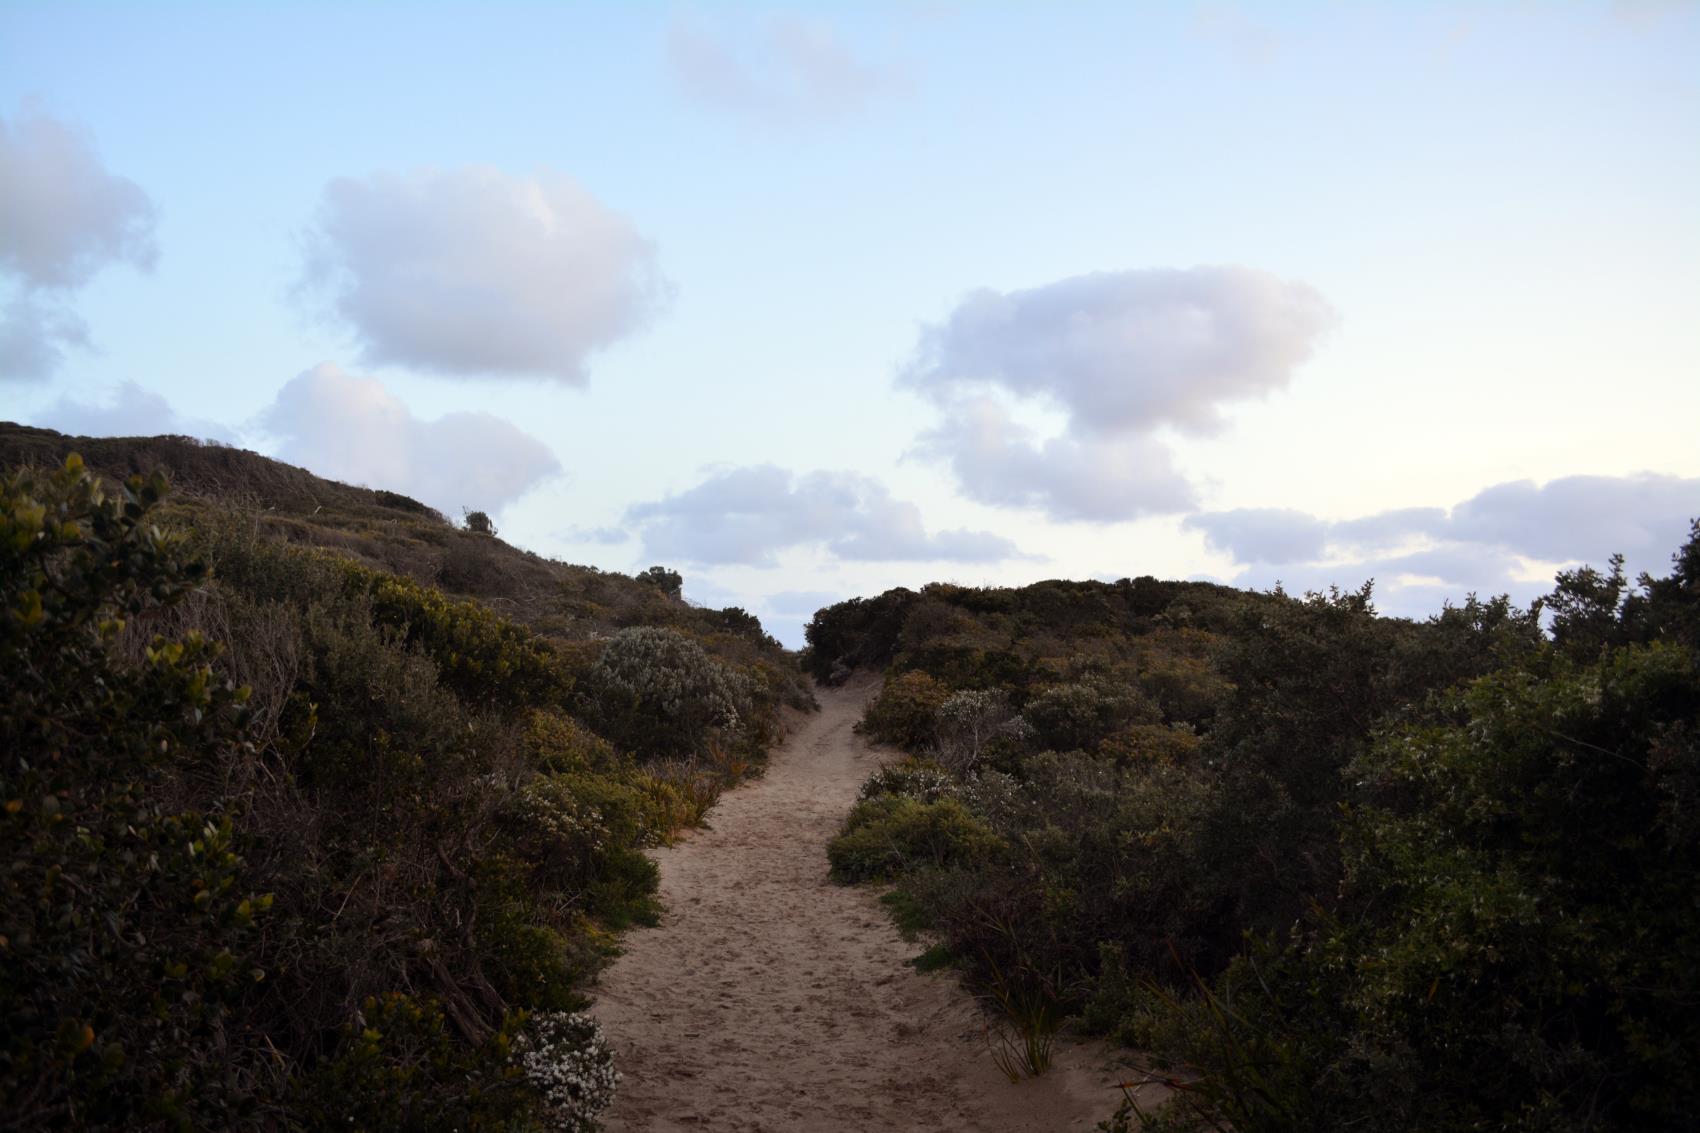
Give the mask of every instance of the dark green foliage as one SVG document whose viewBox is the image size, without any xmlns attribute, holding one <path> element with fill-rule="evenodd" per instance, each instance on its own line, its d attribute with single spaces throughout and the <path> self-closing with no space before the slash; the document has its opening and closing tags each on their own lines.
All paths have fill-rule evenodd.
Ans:
<svg viewBox="0 0 1700 1133">
<path fill-rule="evenodd" d="M 1002 847 L 998 838 L 954 799 L 946 798 L 926 803 L 903 795 L 881 795 L 858 803 L 846 821 L 843 833 L 830 844 L 829 856 L 834 876 L 847 882 L 891 877 L 918 865 L 943 866 L 962 861 L 983 861 L 994 857 Z"/>
<path fill-rule="evenodd" d="M 512 547 L 495 537 L 457 528 L 433 510 L 399 493 L 343 485 L 247 451 L 181 437 L 127 438 L 70 438 L 52 431 L 0 422 L 0 469 L 26 465 L 56 467 L 77 450 L 97 472 L 116 478 L 164 470 L 174 487 L 171 499 L 162 509 L 165 518 L 198 534 L 211 529 L 219 539 L 194 538 L 196 552 L 207 558 L 224 557 L 231 541 L 262 549 L 261 586 L 271 585 L 266 572 L 280 565 L 268 551 L 279 543 L 320 548 L 341 561 L 486 603 L 517 626 L 556 640 L 586 641 L 637 625 L 666 625 L 696 637 L 717 657 L 743 668 L 767 665 L 777 699 L 807 710 L 813 698 L 799 668 L 768 635 L 749 632 L 743 618 L 722 619 L 719 611 L 695 608 L 638 578 L 555 561 Z"/>
<path fill-rule="evenodd" d="M 1339 907 L 1312 913 L 1288 945 L 1267 947 L 1230 970 L 1198 1005 L 1161 1011 L 1152 1035 L 1205 1074 L 1184 1108 L 1246 1129 L 1669 1130 L 1687 1128 L 1699 1099 L 1700 924 L 1693 880 L 1700 875 L 1700 830 L 1693 818 L 1700 767 L 1700 672 L 1693 651 L 1660 643 L 1620 647 L 1591 664 L 1544 677 L 1514 668 L 1484 678 L 1447 699 L 1453 724 L 1404 727 L 1385 736 L 1352 770 L 1364 782 L 1364 799 L 1342 831 L 1347 871 Z"/>
<path fill-rule="evenodd" d="M 0 1044 L 0 1088 L 10 1124 L 127 1128 L 153 1122 L 220 1128 L 242 1121 L 253 1103 L 242 1079 L 263 1069 L 252 1043 L 226 1041 L 227 1022 L 267 973 L 256 961 L 256 925 L 272 902 L 244 885 L 242 847 L 225 806 L 174 806 L 164 788 L 175 771 L 205 764 L 242 744 L 242 691 L 217 678 L 210 666 L 217 651 L 198 638 L 152 645 L 139 666 L 118 669 L 113 648 L 126 620 L 181 598 L 197 574 L 178 559 L 179 544 L 144 523 L 165 485 L 134 476 L 117 496 L 108 496 L 72 461 L 56 476 L 9 476 L 0 486 L 0 796 L 5 805 L 0 824 L 0 1010 L 7 1021 Z"/>
<path fill-rule="evenodd" d="M 1699 1108 L 1700 821 L 1700 525 L 1667 578 L 1626 582 L 1619 565 L 1559 575 L 1549 640 L 1534 609 L 1474 598 L 1419 624 L 1376 616 L 1369 593 L 1247 595 L 1237 601 L 1141 579 L 1101 589 L 1057 584 L 986 593 L 933 585 L 908 601 L 882 695 L 869 707 L 866 730 L 932 755 L 953 698 L 1008 698 L 1030 735 L 994 762 L 898 767 L 870 779 L 863 808 L 834 849 L 848 858 L 839 875 L 889 878 L 906 927 L 930 929 L 973 987 L 1077 1013 L 1084 1025 L 1155 1052 L 1174 1069 L 1179 1099 L 1157 1116 L 1124 1113 L 1113 1128 L 1277 1130 L 1658 1130 L 1690 1128 Z M 996 847 L 935 859 L 903 851 L 882 823 L 949 801 L 999 839 Z"/>
<path fill-rule="evenodd" d="M 1112 685 L 1099 679 L 1045 686 L 1029 698 L 1020 713 L 1034 733 L 1034 741 L 1039 748 L 1059 751 L 1094 750 L 1110 736 L 1136 723 L 1154 723 L 1162 716 L 1154 704 L 1142 696 L 1136 688 Z"/>
<path fill-rule="evenodd" d="M 715 745 L 731 747 L 767 739 L 750 733 L 762 723 L 751 714 L 754 707 L 751 682 L 742 674 L 709 656 L 697 642 L 675 630 L 659 627 L 640 627 L 622 631 L 609 641 L 584 677 L 583 709 L 599 730 L 623 747 L 645 758 L 688 756 L 705 752 Z"/>
<path fill-rule="evenodd" d="M 474 534 L 493 537 L 498 533 L 496 527 L 488 514 L 481 510 L 465 510 L 464 515 L 464 525 L 466 530 Z"/>
<path fill-rule="evenodd" d="M 924 672 L 910 672 L 891 678 L 869 707 L 859 727 L 871 738 L 917 751 L 930 749 L 936 743 L 937 713 L 949 695 L 949 688 Z"/>
<path fill-rule="evenodd" d="M 508 1031 L 523 1012 L 577 1009 L 583 984 L 611 952 L 611 930 L 654 917 L 655 865 L 640 851 L 699 818 L 738 764 L 676 760 L 649 770 L 570 713 L 593 711 L 576 682 L 602 650 L 593 643 L 546 637 L 475 604 L 322 549 L 281 543 L 265 519 L 199 503 L 160 505 L 163 481 L 133 480 L 111 499 L 75 466 L 58 475 L 7 478 L 0 520 L 0 796 L 7 871 L 0 886 L 1 1127 L 528 1130 L 543 1118 L 537 1084 L 515 1075 Z M 750 634 L 723 638 L 701 620 L 716 658 L 693 638 L 683 650 L 741 693 L 735 718 L 715 717 L 711 737 L 736 743 L 745 764 L 770 740 L 778 703 L 799 698 L 777 651 Z M 193 525 L 185 538 L 159 534 L 151 525 L 165 514 Z"/>
<path fill-rule="evenodd" d="M 895 654 L 904 619 L 917 595 L 899 587 L 872 599 L 853 599 L 818 611 L 805 628 L 807 647 L 804 656 L 804 668 L 818 681 L 836 683 L 856 668 L 885 666 Z"/>
<path fill-rule="evenodd" d="M 662 566 L 657 565 L 651 567 L 635 576 L 637 581 L 656 588 L 665 595 L 676 600 L 682 599 L 683 578 L 679 573 Z"/>
<path fill-rule="evenodd" d="M 334 1053 L 297 1084 L 292 1104 L 308 1128 L 427 1131 L 505 1131 L 526 1127 L 531 1102 L 517 1072 L 507 1067 L 511 1034 L 505 1029 L 471 1050 L 458 1041 L 438 1005 L 395 992 L 363 1002 L 360 1022 L 345 1027 L 336 1039 Z"/>
<path fill-rule="evenodd" d="M 349 566 L 345 588 L 369 594 L 376 623 L 401 631 L 405 644 L 418 646 L 437 666 L 444 682 L 462 697 L 476 703 L 516 707 L 564 701 L 571 691 L 572 677 L 563 661 L 545 640 L 474 601 L 450 599 L 440 591 L 409 580 Z"/>
</svg>

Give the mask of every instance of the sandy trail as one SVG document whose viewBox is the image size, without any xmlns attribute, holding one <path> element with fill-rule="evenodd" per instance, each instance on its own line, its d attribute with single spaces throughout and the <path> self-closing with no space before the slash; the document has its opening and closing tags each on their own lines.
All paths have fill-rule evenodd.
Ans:
<svg viewBox="0 0 1700 1133">
<path fill-rule="evenodd" d="M 904 964 L 918 949 L 903 942 L 871 891 L 832 884 L 824 851 L 866 776 L 884 759 L 851 731 L 874 687 L 865 679 L 847 688 L 821 691 L 822 707 L 775 753 L 764 778 L 725 795 L 710 816 L 712 827 L 656 854 L 666 912 L 660 927 L 627 933 L 624 954 L 601 977 L 594 1010 L 615 1044 L 624 1081 L 605 1122 L 610 1131 L 724 1130 L 813 1133 L 880 1130 L 971 1130 L 1003 1133 L 1094 1128 L 1117 1105 L 1116 1072 L 1095 1048 L 1058 1043 L 1057 1066 L 1044 1078 L 1011 1085 L 992 1064 L 979 1011 L 949 973 L 923 974 Z"/>
</svg>

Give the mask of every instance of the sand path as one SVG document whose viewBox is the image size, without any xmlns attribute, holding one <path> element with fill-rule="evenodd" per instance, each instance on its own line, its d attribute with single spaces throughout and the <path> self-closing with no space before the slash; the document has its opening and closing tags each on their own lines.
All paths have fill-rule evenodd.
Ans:
<svg viewBox="0 0 1700 1133">
<path fill-rule="evenodd" d="M 633 930 L 622 940 L 626 951 L 601 977 L 593 1010 L 614 1042 L 624 1080 L 605 1121 L 610 1131 L 722 1130 L 811 1133 L 884 1130 L 970 1130 L 994 1133 L 1089 1129 L 1115 1109 L 1115 1073 L 1095 1047 L 1059 1044 L 1056 1069 L 1044 1077 L 1011 1085 L 991 1062 L 980 1012 L 950 973 L 923 974 L 903 963 L 919 950 L 901 940 L 872 891 L 832 884 L 824 851 L 866 776 L 884 759 L 851 731 L 874 687 L 864 679 L 847 688 L 821 691 L 822 711 L 803 720 L 760 779 L 725 796 L 710 815 L 711 828 L 656 853 L 666 914 L 659 928 Z"/>
</svg>

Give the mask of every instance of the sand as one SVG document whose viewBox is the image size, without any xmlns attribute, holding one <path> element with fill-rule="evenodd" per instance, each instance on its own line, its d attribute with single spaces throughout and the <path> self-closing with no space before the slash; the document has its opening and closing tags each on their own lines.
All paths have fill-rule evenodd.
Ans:
<svg viewBox="0 0 1700 1133">
<path fill-rule="evenodd" d="M 842 887 L 830 881 L 825 850 L 867 774 L 895 753 L 874 750 L 851 731 L 875 685 L 865 677 L 840 690 L 821 690 L 822 711 L 803 719 L 760 779 L 725 795 L 709 816 L 710 827 L 656 853 L 665 912 L 659 928 L 632 930 L 622 940 L 625 952 L 600 978 L 593 1009 L 615 1046 L 623 1079 L 617 1101 L 604 1116 L 609 1131 L 723 1130 L 816 1133 L 877 1130 L 967 1130 L 1009 1133 L 1045 1130 L 1090 1130 L 1117 1107 L 1119 1071 L 1102 1047 L 1060 1041 L 1052 1072 L 1011 1085 L 991 1060 L 984 1016 L 950 972 L 921 973 L 906 964 L 921 948 L 902 940 L 870 887 Z"/>
</svg>

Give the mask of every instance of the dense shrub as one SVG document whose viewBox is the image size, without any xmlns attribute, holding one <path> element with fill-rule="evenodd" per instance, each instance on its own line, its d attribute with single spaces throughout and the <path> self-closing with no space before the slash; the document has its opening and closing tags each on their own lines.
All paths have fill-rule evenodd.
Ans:
<svg viewBox="0 0 1700 1133">
<path fill-rule="evenodd" d="M 1620 567 L 1562 572 L 1552 600 L 1553 638 L 1541 633 L 1542 608 L 1473 598 L 1420 624 L 1376 615 L 1370 592 L 1223 596 L 1149 581 L 988 591 L 929 586 L 865 721 L 866 731 L 932 757 L 949 744 L 948 715 L 984 722 L 1002 697 L 1033 730 L 1030 742 L 949 766 L 899 765 L 875 775 L 834 850 L 839 877 L 888 879 L 904 926 L 931 928 L 939 947 L 990 1000 L 1076 1012 L 1083 1025 L 1155 1052 L 1174 1069 L 1179 1098 L 1158 1116 L 1124 1112 L 1111 1126 L 1219 1130 L 1687 1129 L 1700 1102 L 1694 1065 L 1700 914 L 1692 899 L 1700 854 L 1700 524 L 1667 578 L 1627 582 Z M 939 856 L 909 850 L 903 837 L 925 807 L 948 804 L 997 840 Z"/>
<path fill-rule="evenodd" d="M 512 1045 L 514 1062 L 522 1069 L 528 1082 L 542 1095 L 550 1128 L 561 1133 L 591 1133 L 600 1128 L 596 1118 L 612 1101 L 620 1076 L 614 1068 L 613 1054 L 596 1020 L 587 1014 L 541 1013 L 530 1018 Z"/>
<path fill-rule="evenodd" d="M 880 795 L 858 803 L 846 821 L 843 833 L 829 846 L 829 858 L 835 878 L 848 881 L 887 878 L 920 864 L 942 866 L 953 862 L 983 860 L 994 855 L 1002 848 L 999 839 L 956 800 L 949 797 L 926 803 L 905 795 Z"/>
<path fill-rule="evenodd" d="M 935 713 L 936 748 L 939 761 L 959 773 L 970 773 L 984 762 L 1006 762 L 1031 742 L 1033 730 L 1023 718 L 1014 712 L 1005 693 L 998 690 L 971 689 L 957 692 L 945 699 Z"/>
<path fill-rule="evenodd" d="M 229 807 L 177 803 L 168 787 L 178 769 L 214 762 L 243 743 L 242 693 L 214 674 L 215 648 L 198 638 L 152 644 L 142 665 L 119 668 L 113 649 L 126 620 L 181 598 L 199 574 L 178 558 L 179 543 L 143 522 L 165 484 L 134 477 L 111 497 L 72 460 L 55 476 L 13 475 L 0 482 L 0 795 L 0 851 L 6 866 L 0 882 L 0 1097 L 7 1099 L 5 1120 L 24 1126 L 132 1127 L 158 1121 L 219 1128 L 246 1120 L 256 1100 L 245 1080 L 264 1070 L 253 1041 L 227 1039 L 229 1020 L 267 973 L 256 957 L 257 925 L 272 901 L 245 886 L 242 839 L 232 828 Z"/>
<path fill-rule="evenodd" d="M 872 738 L 917 751 L 929 749 L 935 745 L 937 733 L 937 714 L 950 695 L 948 688 L 925 672 L 910 672 L 889 679 L 869 706 L 859 727 Z"/>
<path fill-rule="evenodd" d="M 697 642 L 673 629 L 641 627 L 622 631 L 609 641 L 585 678 L 584 708 L 604 734 L 634 753 L 647 758 L 684 756 L 702 752 L 715 742 L 734 744 L 749 739 L 747 724 L 752 705 L 752 690 L 749 678 L 709 656 Z"/>
<path fill-rule="evenodd" d="M 1051 685 L 1041 689 L 1024 704 L 1021 715 L 1033 730 L 1035 743 L 1042 749 L 1061 751 L 1092 750 L 1114 733 L 1134 723 L 1153 723 L 1161 717 L 1158 709 L 1134 688 L 1098 679 Z"/>
<path fill-rule="evenodd" d="M 531 1107 L 531 1097 L 506 1064 L 513 1037 L 506 1028 L 472 1049 L 460 1042 L 437 1004 L 398 992 L 365 1000 L 358 1017 L 338 1034 L 334 1052 L 297 1083 L 288 1104 L 308 1128 L 378 1130 L 505 1130 L 520 1127 Z"/>
<path fill-rule="evenodd" d="M 916 597 L 912 591 L 898 588 L 871 599 L 854 599 L 818 611 L 805 628 L 807 646 L 803 661 L 805 668 L 817 681 L 838 683 L 859 667 L 880 667 L 889 663 L 896 653 L 904 619 Z"/>
<path fill-rule="evenodd" d="M 1165 1124 L 1179 1129 L 1229 1120 L 1237 1130 L 1289 1128 L 1295 1116 L 1314 1129 L 1674 1130 L 1688 1127 L 1700 1097 L 1700 1024 L 1691 1008 L 1700 993 L 1700 943 L 1692 884 L 1700 869 L 1700 829 L 1692 820 L 1700 771 L 1700 670 L 1692 650 L 1663 643 L 1610 650 L 1594 664 L 1544 677 L 1514 668 L 1482 679 L 1447 700 L 1454 723 L 1403 728 L 1387 735 L 1353 768 L 1367 788 L 1365 801 L 1342 830 L 1347 868 L 1340 907 L 1314 911 L 1289 943 L 1270 943 L 1233 967 L 1200 1001 L 1159 1005 L 1143 1034 L 1204 1074 Z"/>
<path fill-rule="evenodd" d="M 957 780 L 940 765 L 927 760 L 907 759 L 879 769 L 864 782 L 860 790 L 860 799 L 871 799 L 881 795 L 899 795 L 914 798 L 923 802 L 932 802 L 955 793 L 958 787 Z"/>
<path fill-rule="evenodd" d="M 710 759 L 637 760 L 599 726 L 598 704 L 575 679 L 609 652 L 591 642 L 550 641 L 484 607 L 320 548 L 280 542 L 265 518 L 194 504 L 170 514 L 193 525 L 186 537 L 160 533 L 162 481 L 134 479 L 110 496 L 75 463 L 57 475 L 15 474 L 0 482 L 0 841 L 8 868 L 0 877 L 0 1125 L 8 1128 L 527 1129 L 576 1120 L 561 1082 L 512 1057 L 518 1044 L 590 1082 L 605 1059 L 573 1035 L 533 1033 L 522 1025 L 583 1006 L 582 986 L 611 952 L 611 930 L 654 916 L 655 866 L 641 851 L 701 816 L 723 785 L 760 753 L 781 700 L 806 704 L 766 643 L 748 633 L 713 644 L 736 661 L 720 661 L 687 641 L 682 688 L 706 670 L 712 714 L 662 719 L 704 732 Z M 500 553 L 501 544 L 443 529 L 439 535 Z"/>
</svg>

